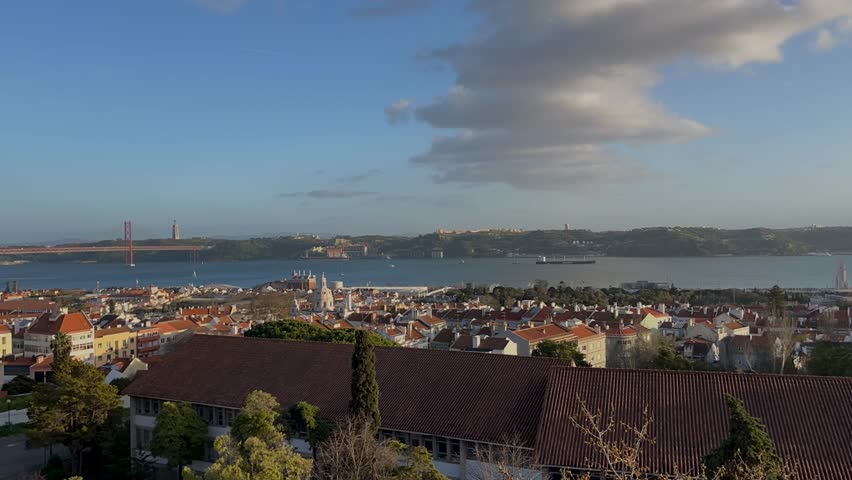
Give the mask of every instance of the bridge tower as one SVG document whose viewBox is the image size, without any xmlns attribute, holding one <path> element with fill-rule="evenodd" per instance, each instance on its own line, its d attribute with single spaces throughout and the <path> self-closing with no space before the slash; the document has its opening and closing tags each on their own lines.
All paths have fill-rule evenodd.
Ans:
<svg viewBox="0 0 852 480">
<path fill-rule="evenodd" d="M 132 233 L 132 221 L 124 221 L 124 228 L 125 244 L 127 248 L 125 255 L 125 263 L 130 267 L 135 267 L 134 256 L 133 242 Z"/>
</svg>

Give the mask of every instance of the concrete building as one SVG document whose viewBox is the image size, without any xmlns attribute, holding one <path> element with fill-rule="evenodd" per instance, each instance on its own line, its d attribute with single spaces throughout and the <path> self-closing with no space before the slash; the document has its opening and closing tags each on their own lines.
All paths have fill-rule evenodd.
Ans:
<svg viewBox="0 0 852 480">
<path fill-rule="evenodd" d="M 8 356 L 13 355 L 13 332 L 11 328 L 6 325 L 0 324 L 0 360 Z"/>
<path fill-rule="evenodd" d="M 606 345 L 606 335 L 602 332 L 594 328 L 582 324 L 570 329 L 571 333 L 576 337 L 577 350 L 585 356 L 585 361 L 595 368 L 602 368 L 606 367 L 606 356 L 607 352 Z"/>
<path fill-rule="evenodd" d="M 24 336 L 24 356 L 33 357 L 40 355 L 47 355 L 52 353 L 51 345 L 57 333 L 63 333 L 69 336 L 71 341 L 71 356 L 85 362 L 94 363 L 94 328 L 85 314 L 80 312 L 55 314 L 45 313 L 28 328 Z"/>
<path fill-rule="evenodd" d="M 115 328 L 105 329 L 95 331 L 95 366 L 99 367 L 110 363 L 118 358 L 129 359 L 135 357 L 137 353 L 137 348 L 136 341 L 137 333 L 126 327 Z"/>
<path fill-rule="evenodd" d="M 576 337 L 568 330 L 556 324 L 546 325 L 521 329 L 505 332 L 505 335 L 517 344 L 517 354 L 523 356 L 531 356 L 537 345 L 542 342 L 547 341 L 551 341 L 559 343 L 564 342 L 572 342 L 576 341 Z"/>
<path fill-rule="evenodd" d="M 173 222 L 172 231 L 172 240 L 180 240 L 180 230 L 179 225 L 176 220 Z"/>
<path fill-rule="evenodd" d="M 560 478 L 549 475 L 565 472 L 578 476 L 588 472 L 599 451 L 589 444 L 587 435 L 573 423 L 583 404 L 591 411 L 610 411 L 616 424 L 633 424 L 645 415 L 654 419 L 654 445 L 641 455 L 639 467 L 649 476 L 669 478 L 679 474 L 696 475 L 701 472 L 703 455 L 723 442 L 729 421 L 724 394 L 733 391 L 744 401 L 750 413 L 762 419 L 779 454 L 801 478 L 852 478 L 852 460 L 847 451 L 852 439 L 852 413 L 842 407 L 852 395 L 852 379 L 818 377 L 723 373 L 575 368 L 558 359 L 382 347 L 376 349 L 376 375 L 382 395 L 380 437 L 427 449 L 437 470 L 455 480 L 482 478 L 483 460 L 476 452 L 511 441 L 539 464 L 541 471 L 523 478 Z M 317 406 L 326 420 L 334 421 L 348 415 L 352 345 L 198 335 L 135 380 L 124 392 L 130 397 L 131 453 L 139 456 L 149 450 L 156 418 L 164 401 L 189 402 L 207 423 L 210 440 L 228 432 L 248 393 L 255 390 L 269 392 L 285 409 L 303 400 Z M 215 458 L 210 447 L 191 467 L 202 470 Z M 297 451 L 309 456 L 309 444 L 298 434 L 290 439 Z M 632 435 L 613 432 L 615 441 L 632 441 Z M 816 445 L 820 448 L 802 449 L 802 445 Z"/>
</svg>

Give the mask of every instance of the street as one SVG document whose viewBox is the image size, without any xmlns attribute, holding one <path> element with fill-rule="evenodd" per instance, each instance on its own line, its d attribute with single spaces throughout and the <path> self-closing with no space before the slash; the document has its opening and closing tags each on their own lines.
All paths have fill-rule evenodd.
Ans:
<svg viewBox="0 0 852 480">
<path fill-rule="evenodd" d="M 44 449 L 40 448 L 29 450 L 26 449 L 26 435 L 17 435 L 13 436 L 0 438 L 0 480 L 5 480 L 16 479 L 19 475 L 37 470 L 42 466 L 46 456 Z"/>
</svg>

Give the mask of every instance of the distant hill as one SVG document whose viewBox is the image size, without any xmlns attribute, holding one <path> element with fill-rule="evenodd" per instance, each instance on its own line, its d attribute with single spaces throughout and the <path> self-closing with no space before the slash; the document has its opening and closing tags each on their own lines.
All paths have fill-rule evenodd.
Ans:
<svg viewBox="0 0 852 480">
<path fill-rule="evenodd" d="M 355 244 L 367 244 L 372 255 L 388 255 L 395 258 L 429 258 L 433 251 L 442 250 L 444 257 L 502 257 L 512 255 L 600 255 L 634 257 L 653 257 L 777 255 L 799 255 L 830 252 L 852 252 L 852 227 L 836 227 L 797 229 L 776 229 L 758 228 L 735 230 L 704 228 L 657 227 L 622 231 L 595 232 L 587 230 L 540 230 L 524 232 L 493 231 L 446 234 L 429 234 L 410 237 L 400 236 L 368 236 L 342 237 Z M 201 254 L 204 261 L 237 261 L 297 258 L 307 250 L 315 246 L 333 244 L 333 239 L 315 239 L 308 237 L 279 236 L 247 239 L 197 238 L 185 240 L 148 240 L 136 242 L 137 245 L 204 245 L 210 248 Z M 66 254 L 14 258 L 42 262 L 94 260 L 101 262 L 121 262 L 122 254 Z M 188 254 L 179 252 L 138 252 L 139 261 L 185 261 Z M 121 241 L 102 241 L 85 245 L 122 245 Z"/>
</svg>

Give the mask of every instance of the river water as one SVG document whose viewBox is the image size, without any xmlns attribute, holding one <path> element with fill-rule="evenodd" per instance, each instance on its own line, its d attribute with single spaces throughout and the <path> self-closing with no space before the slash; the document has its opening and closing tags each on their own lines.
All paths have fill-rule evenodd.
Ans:
<svg viewBox="0 0 852 480">
<path fill-rule="evenodd" d="M 535 259 L 486 258 L 477 259 L 414 259 L 331 261 L 327 260 L 284 260 L 194 264 L 186 263 L 140 263 L 133 269 L 117 264 L 40 263 L 0 266 L 0 289 L 7 281 L 18 280 L 22 288 L 79 288 L 94 289 L 98 281 L 102 287 L 145 285 L 167 286 L 224 284 L 247 287 L 289 277 L 293 270 L 309 270 L 317 274 L 325 272 L 330 281 L 343 281 L 346 286 L 427 285 L 455 285 L 470 282 L 477 284 L 500 284 L 508 286 L 524 287 L 541 278 L 555 285 L 562 281 L 573 287 L 593 286 L 598 287 L 618 286 L 623 282 L 642 280 L 673 282 L 678 288 L 766 288 L 776 284 L 787 288 L 800 287 L 822 288 L 833 287 L 839 265 L 852 259 L 842 256 L 764 257 L 623 258 L 602 256 L 595 265 L 535 265 Z"/>
</svg>

